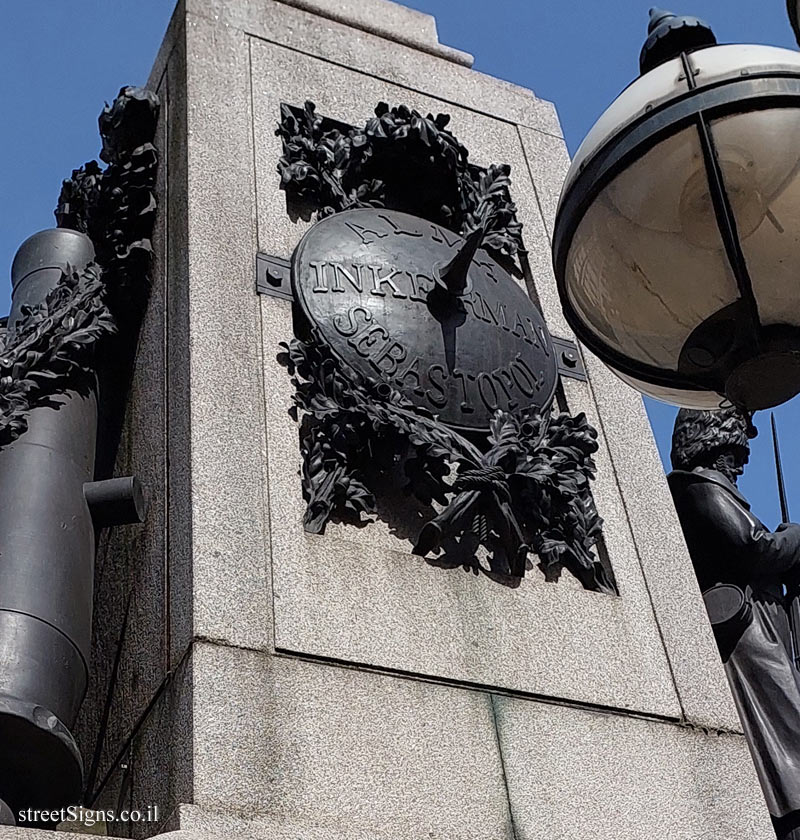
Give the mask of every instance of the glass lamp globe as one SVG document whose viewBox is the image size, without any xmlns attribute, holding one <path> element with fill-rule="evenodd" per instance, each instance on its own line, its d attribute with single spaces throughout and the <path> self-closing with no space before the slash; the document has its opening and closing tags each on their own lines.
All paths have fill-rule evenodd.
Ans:
<svg viewBox="0 0 800 840">
<path fill-rule="evenodd" d="M 561 195 L 554 235 L 554 266 L 565 316 L 581 341 L 629 384 L 646 394 L 684 407 L 712 409 L 731 404 L 750 411 L 777 405 L 800 392 L 800 52 L 755 45 L 717 45 L 709 27 L 698 20 L 651 9 L 650 35 L 640 58 L 642 73 L 601 116 L 574 157 Z"/>
</svg>

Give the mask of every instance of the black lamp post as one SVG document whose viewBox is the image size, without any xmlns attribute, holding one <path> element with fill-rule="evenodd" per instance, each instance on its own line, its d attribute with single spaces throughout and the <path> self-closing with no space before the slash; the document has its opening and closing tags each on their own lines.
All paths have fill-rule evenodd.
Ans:
<svg viewBox="0 0 800 840">
<path fill-rule="evenodd" d="M 700 20 L 652 9 L 647 41 L 640 56 L 641 76 L 624 91 L 596 123 L 575 156 L 561 196 L 554 235 L 554 262 L 564 314 L 582 342 L 633 387 L 658 399 L 692 408 L 714 408 L 731 403 L 750 411 L 778 405 L 800 391 L 800 53 L 758 45 L 718 45 L 710 28 Z"/>
</svg>

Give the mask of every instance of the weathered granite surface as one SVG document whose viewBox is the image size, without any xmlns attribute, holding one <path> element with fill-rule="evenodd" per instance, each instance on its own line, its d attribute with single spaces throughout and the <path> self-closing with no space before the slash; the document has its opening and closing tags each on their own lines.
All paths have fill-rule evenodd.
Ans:
<svg viewBox="0 0 800 840">
<path fill-rule="evenodd" d="M 187 258 L 188 344 L 189 438 L 190 478 L 191 510 L 194 635 L 256 649 L 271 646 L 270 595 L 267 571 L 269 520 L 266 504 L 265 463 L 266 458 L 263 375 L 260 359 L 261 328 L 259 300 L 253 293 L 256 242 L 252 120 L 250 103 L 249 40 L 241 31 L 187 15 L 187 42 L 188 226 Z"/>
<path fill-rule="evenodd" d="M 386 0 L 278 0 L 287 4 L 312 13 L 420 50 L 471 68 L 473 58 L 468 53 L 439 44 L 435 17 Z"/>
<path fill-rule="evenodd" d="M 462 65 L 387 39 L 273 0 L 185 0 L 187 14 L 204 17 L 219 27 L 231 27 L 260 40 L 283 46 L 296 53 L 319 57 L 336 67 L 347 68 L 470 108 L 479 112 L 492 114 L 506 120 L 560 136 L 561 130 L 553 104 L 535 97 L 530 90 L 471 70 Z M 377 1 L 361 8 L 373 10 L 383 8 Z M 372 20 L 379 26 L 380 17 L 372 11 Z"/>
<path fill-rule="evenodd" d="M 502 750 L 516 836 L 522 840 L 593 840 L 600 837 L 628 840 L 663 837 L 675 840 L 728 840 L 735 838 L 771 839 L 774 833 L 759 789 L 752 781 L 752 767 L 743 737 L 615 715 L 499 697 L 495 701 L 499 743 Z"/>
<path fill-rule="evenodd" d="M 75 726 L 84 761 L 86 782 L 92 794 L 97 791 L 168 670 L 167 573 L 167 494 L 165 490 L 165 466 L 167 462 L 166 358 L 163 338 L 166 327 L 166 214 L 159 214 L 153 234 L 153 246 L 156 256 L 153 267 L 151 301 L 141 327 L 124 426 L 117 455 L 116 475 L 136 475 L 145 489 L 147 512 L 144 523 L 102 531 L 96 556 L 92 656 L 88 692 Z M 164 110 L 157 127 L 156 142 L 160 148 L 166 146 L 167 118 Z M 158 171 L 157 193 L 166 194 L 166 166 Z M 166 99 L 166 85 L 162 84 L 157 92 Z"/>
<path fill-rule="evenodd" d="M 637 547 L 615 477 L 615 465 L 604 446 L 598 456 L 597 500 L 606 524 L 607 542 L 624 597 L 616 603 L 561 583 L 554 588 L 531 575 L 518 590 L 505 590 L 487 581 L 429 567 L 410 554 L 411 540 L 397 538 L 383 522 L 361 530 L 331 525 L 323 539 L 302 532 L 303 503 L 295 476 L 299 467 L 295 425 L 287 415 L 292 390 L 275 359 L 275 347 L 292 336 L 290 306 L 267 297 L 262 302 L 265 378 L 272 392 L 266 406 L 272 515 L 276 646 L 284 649 L 593 703 L 677 717 L 683 714 L 642 570 L 641 551 L 651 552 L 649 541 Z M 286 214 L 285 195 L 275 189 L 274 163 L 281 150 L 273 128 L 280 101 L 300 102 L 314 89 L 318 111 L 357 124 L 365 120 L 364 102 L 408 102 L 407 91 L 383 81 L 309 57 L 292 55 L 285 48 L 254 41 L 251 52 L 259 249 L 288 257 L 309 224 Z M 534 286 L 554 333 L 565 334 L 550 261 L 548 235 L 540 207 L 548 205 L 550 225 L 566 151 L 561 140 L 513 125 L 418 94 L 412 104 L 423 111 L 451 113 L 453 129 L 479 164 L 498 159 L 511 163 L 515 198 L 523 224 Z M 738 726 L 713 642 L 702 627 L 702 644 L 692 655 L 700 660 L 691 666 L 702 690 L 722 699 L 690 709 L 700 723 L 715 722 L 726 730 Z M 624 417 L 642 410 L 639 396 L 629 390 L 623 412 L 618 393 L 597 403 L 587 384 L 569 382 L 568 399 L 572 412 L 585 411 L 602 433 L 604 410 Z M 702 611 L 689 565 L 671 583 L 679 599 L 686 598 Z M 667 493 L 661 467 L 645 460 L 642 480 Z M 648 537 L 657 523 L 668 522 L 672 534 L 683 540 L 673 513 L 645 521 Z M 649 430 L 644 429 L 644 446 L 656 452 Z M 682 626 L 673 625 L 680 639 L 693 639 Z M 524 142 L 527 135 L 540 141 L 534 150 Z M 638 456 L 638 445 L 625 448 Z"/>
<path fill-rule="evenodd" d="M 327 825 L 334 832 L 362 829 L 404 838 L 447 836 L 479 840 L 511 838 L 508 805 L 495 734 L 491 698 L 484 694 L 408 679 L 199 643 L 194 650 L 194 802 L 204 808 Z"/>
<path fill-rule="evenodd" d="M 195 748 L 195 808 L 179 812 L 174 823 L 180 827 L 234 834 L 243 830 L 260 837 L 287 836 L 310 840 L 325 832 L 332 838 L 386 837 L 401 840 L 416 838 L 521 838 L 525 840 L 592 840 L 598 836 L 626 840 L 663 835 L 680 840 L 729 840 L 734 836 L 768 840 L 772 827 L 753 777 L 744 739 L 737 734 L 711 733 L 696 728 L 447 686 L 402 677 L 199 643 L 194 650 Z"/>
</svg>

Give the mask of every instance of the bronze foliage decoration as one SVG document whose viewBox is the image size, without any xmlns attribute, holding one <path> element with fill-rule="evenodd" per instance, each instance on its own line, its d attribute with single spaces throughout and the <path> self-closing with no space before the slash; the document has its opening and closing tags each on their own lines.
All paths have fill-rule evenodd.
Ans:
<svg viewBox="0 0 800 840">
<path fill-rule="evenodd" d="M 589 590 L 617 594 L 613 573 L 598 555 L 603 527 L 591 492 L 598 435 L 583 415 L 551 414 L 550 409 L 493 413 L 488 433 L 460 434 L 380 380 L 363 375 L 338 360 L 313 325 L 304 319 L 296 339 L 282 346 L 281 361 L 289 370 L 295 389 L 293 416 L 299 421 L 306 531 L 322 533 L 330 520 L 362 525 L 379 515 L 399 537 L 413 539 L 415 552 L 438 566 L 463 566 L 509 585 L 517 585 L 536 557 L 547 580 L 555 580 L 566 568 Z M 290 214 L 318 220 L 350 209 L 381 208 L 409 213 L 467 237 L 481 231 L 483 247 L 510 272 L 523 276 L 513 262 L 524 256 L 521 229 L 511 197 L 508 165 L 493 165 L 484 169 L 470 163 L 468 151 L 447 128 L 450 119 L 381 103 L 362 129 L 321 116 L 309 100 L 302 109 L 283 104 L 277 132 L 284 152 L 277 165 Z M 404 503 L 386 504 L 394 488 L 402 487 L 415 506 L 401 514 Z"/>
<path fill-rule="evenodd" d="M 88 162 L 63 183 L 55 213 L 58 226 L 86 233 L 92 240 L 96 250 L 96 260 L 103 270 L 103 278 L 112 311 L 119 318 L 132 303 L 138 308 L 146 302 L 149 291 L 149 268 L 152 255 L 151 238 L 157 207 L 155 191 L 158 155 L 153 142 L 159 108 L 158 97 L 153 93 L 142 88 L 124 87 L 111 105 L 106 105 L 98 120 L 102 146 L 100 159 L 109 165 L 103 171 L 95 160 Z"/>
<path fill-rule="evenodd" d="M 342 365 L 313 333 L 307 340 L 295 339 L 282 346 L 281 362 L 287 367 L 295 387 L 293 414 L 301 421 L 301 451 L 303 458 L 303 491 L 307 506 L 304 523 L 311 533 L 322 533 L 331 518 L 355 524 L 377 513 L 375 491 L 400 469 L 406 480 L 405 491 L 427 508 L 430 514 L 415 542 L 414 553 L 429 557 L 456 547 L 460 565 L 469 555 L 468 567 L 505 582 L 523 577 L 533 553 L 547 579 L 554 580 L 565 567 L 589 590 L 617 594 L 615 581 L 592 551 L 601 537 L 602 524 L 589 487 L 596 471 L 592 456 L 597 450 L 597 433 L 583 416 L 496 412 L 484 447 L 443 425 L 386 384 L 363 376 Z M 476 554 L 480 545 L 485 549 L 487 567 Z"/>
<path fill-rule="evenodd" d="M 89 234 L 96 248 L 96 261 L 79 274 L 69 269 L 42 305 L 21 310 L 23 317 L 0 337 L 0 446 L 8 445 L 26 431 L 29 411 L 70 388 L 82 387 L 82 379 L 93 371 L 93 354 L 101 340 L 116 332 L 121 323 L 147 303 L 147 279 L 151 253 L 150 241 L 156 211 L 155 182 L 158 158 L 152 142 L 158 115 L 159 100 L 153 93 L 137 88 L 125 87 L 111 106 L 106 106 L 98 121 L 103 145 L 101 157 L 109 166 L 103 171 L 95 160 L 86 164 L 63 183 L 55 215 L 59 226 Z"/>
<path fill-rule="evenodd" d="M 441 225 L 466 237 L 481 226 L 486 230 L 482 246 L 507 262 L 523 250 L 520 224 L 510 194 L 510 167 L 504 163 L 483 168 L 470 163 L 468 151 L 447 128 L 450 118 L 447 114 L 425 116 L 403 105 L 392 108 L 382 102 L 362 129 L 331 121 L 316 113 L 314 102 L 306 101 L 302 110 L 283 104 L 277 134 L 282 140 L 283 153 L 278 165 L 281 187 L 293 201 L 311 208 L 318 218 L 352 208 L 386 208 L 404 211 Z"/>
<path fill-rule="evenodd" d="M 13 333 L 6 333 L 0 340 L 0 446 L 7 445 L 27 430 L 27 418 L 30 408 L 45 404 L 48 397 L 59 391 L 78 386 L 92 348 L 102 337 L 115 331 L 114 321 L 104 301 L 100 269 L 93 262 L 81 274 L 67 270 L 55 289 L 48 295 L 44 304 L 23 310 L 24 315 Z"/>
</svg>

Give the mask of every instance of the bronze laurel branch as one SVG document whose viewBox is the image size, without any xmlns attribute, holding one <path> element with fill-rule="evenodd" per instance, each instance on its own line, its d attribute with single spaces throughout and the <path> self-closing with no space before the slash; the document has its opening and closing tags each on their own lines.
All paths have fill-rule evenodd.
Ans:
<svg viewBox="0 0 800 840">
<path fill-rule="evenodd" d="M 417 538 L 414 553 L 434 558 L 449 543 L 475 549 L 482 545 L 487 559 L 470 564 L 491 576 L 521 578 L 536 554 L 541 571 L 551 580 L 565 567 L 589 590 L 616 594 L 617 586 L 593 551 L 601 535 L 602 524 L 590 490 L 595 473 L 593 455 L 597 450 L 597 433 L 584 416 L 496 412 L 483 446 L 440 423 L 435 416 L 411 404 L 393 388 L 346 369 L 313 334 L 308 340 L 292 339 L 279 357 L 290 373 L 295 389 L 293 416 L 300 421 L 303 492 L 307 505 L 304 522 L 307 531 L 321 534 L 331 519 L 360 523 L 377 512 L 378 475 L 384 478 L 399 464 L 406 481 L 404 489 L 432 512 Z"/>
</svg>

